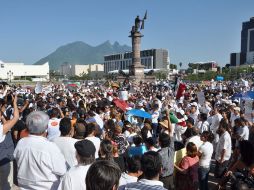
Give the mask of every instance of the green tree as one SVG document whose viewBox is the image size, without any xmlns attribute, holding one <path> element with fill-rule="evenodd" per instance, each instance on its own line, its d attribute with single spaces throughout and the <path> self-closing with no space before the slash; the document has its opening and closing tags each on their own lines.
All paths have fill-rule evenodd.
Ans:
<svg viewBox="0 0 254 190">
<path fill-rule="evenodd" d="M 177 65 L 173 64 L 170 64 L 170 69 L 177 69 Z"/>
</svg>

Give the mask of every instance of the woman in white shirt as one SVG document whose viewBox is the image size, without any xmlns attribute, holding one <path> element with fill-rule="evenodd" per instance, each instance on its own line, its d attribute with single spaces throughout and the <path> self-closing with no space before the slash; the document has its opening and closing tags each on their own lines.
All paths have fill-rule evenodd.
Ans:
<svg viewBox="0 0 254 190">
<path fill-rule="evenodd" d="M 211 142 L 213 141 L 214 137 L 214 136 L 211 132 L 207 131 L 204 131 L 201 135 L 200 139 L 204 142 L 203 143 L 200 147 L 199 150 L 199 158 L 200 156 L 199 165 L 198 173 L 199 181 L 199 189 L 202 190 L 208 190 L 208 177 L 209 175 L 211 158 L 213 153 L 213 146 Z"/>
</svg>

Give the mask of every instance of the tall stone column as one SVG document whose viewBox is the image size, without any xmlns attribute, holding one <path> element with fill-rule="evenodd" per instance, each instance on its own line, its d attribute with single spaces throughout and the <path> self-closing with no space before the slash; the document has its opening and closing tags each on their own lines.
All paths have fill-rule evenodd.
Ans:
<svg viewBox="0 0 254 190">
<path fill-rule="evenodd" d="M 129 72 L 131 77 L 133 78 L 137 81 L 139 81 L 143 79 L 144 77 L 144 67 L 141 63 L 140 52 L 141 36 L 142 37 L 144 36 L 139 32 L 135 31 L 137 32 L 132 32 L 132 33 L 129 37 L 133 38 L 132 39 L 132 64 L 129 68 Z"/>
</svg>

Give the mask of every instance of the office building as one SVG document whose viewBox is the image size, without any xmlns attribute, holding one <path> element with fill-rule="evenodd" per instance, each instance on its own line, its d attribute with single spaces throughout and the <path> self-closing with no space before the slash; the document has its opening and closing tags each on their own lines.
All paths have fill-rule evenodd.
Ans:
<svg viewBox="0 0 254 190">
<path fill-rule="evenodd" d="M 169 69 L 169 63 L 170 65 L 168 50 L 162 49 L 150 49 L 148 50 L 144 50 L 140 52 L 141 62 L 141 64 L 145 66 L 145 69 L 161 69 L 166 70 L 164 69 Z M 125 53 L 124 53 L 109 55 L 104 56 L 104 72 L 107 73 L 111 71 L 118 70 L 128 70 L 132 63 L 132 52 L 127 52 Z"/>
<path fill-rule="evenodd" d="M 250 21 L 244 22 L 242 23 L 241 40 L 241 52 L 239 53 L 232 53 L 230 56 L 230 66 L 239 66 L 247 64 L 249 65 L 254 64 L 254 17 L 250 18 Z"/>
</svg>

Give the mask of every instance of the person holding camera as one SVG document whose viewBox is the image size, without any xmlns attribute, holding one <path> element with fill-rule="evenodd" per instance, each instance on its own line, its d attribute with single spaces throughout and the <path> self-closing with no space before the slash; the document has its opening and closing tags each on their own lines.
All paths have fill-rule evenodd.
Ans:
<svg viewBox="0 0 254 190">
<path fill-rule="evenodd" d="M 3 189 L 9 189 L 12 187 L 13 181 L 13 159 L 14 146 L 11 134 L 11 130 L 18 120 L 19 118 L 19 113 L 17 105 L 17 96 L 10 95 L 11 97 L 14 110 L 12 119 L 8 120 L 2 111 L 0 113 L 0 190 Z M 3 105 L 1 105 L 1 109 Z"/>
</svg>

